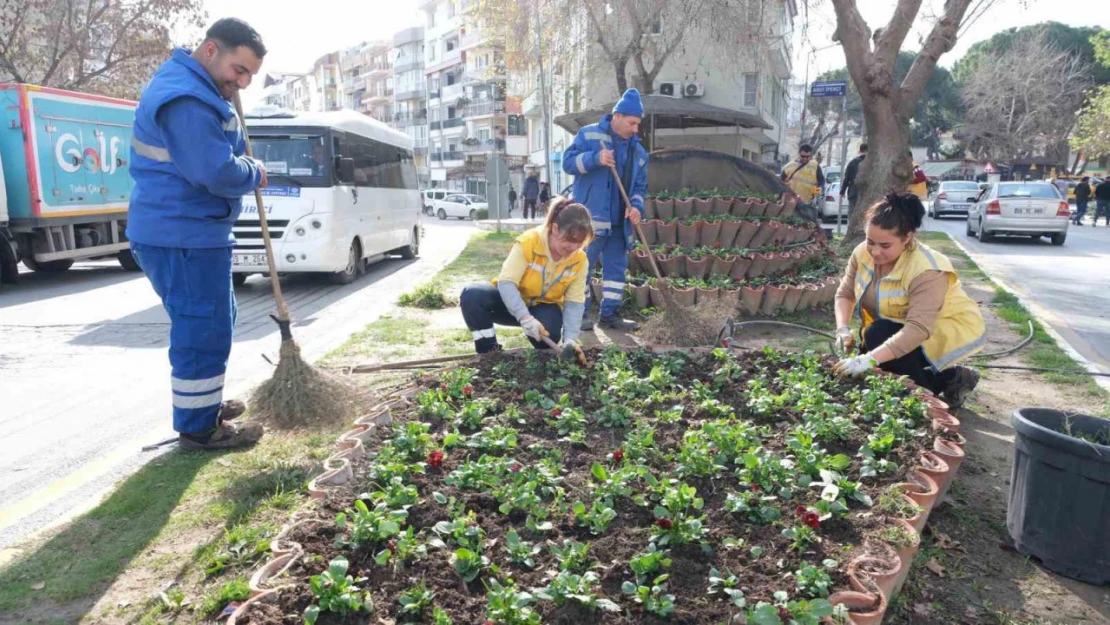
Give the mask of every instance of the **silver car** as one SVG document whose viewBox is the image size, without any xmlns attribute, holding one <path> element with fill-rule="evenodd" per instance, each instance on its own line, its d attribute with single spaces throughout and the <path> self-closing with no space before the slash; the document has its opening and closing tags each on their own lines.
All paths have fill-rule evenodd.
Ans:
<svg viewBox="0 0 1110 625">
<path fill-rule="evenodd" d="M 939 219 L 946 215 L 953 214 L 967 215 L 970 204 L 969 198 L 977 197 L 980 190 L 978 183 L 969 181 L 942 181 L 939 186 L 928 209 L 929 216 Z"/>
<path fill-rule="evenodd" d="M 984 243 L 992 241 L 996 235 L 1026 236 L 1036 239 L 1046 236 L 1050 237 L 1053 245 L 1064 245 L 1070 221 L 1070 210 L 1067 202 L 1061 198 L 1056 188 L 1051 184 L 1039 182 L 1000 182 L 989 186 L 980 193 L 968 211 L 966 235 L 976 235 Z"/>
</svg>

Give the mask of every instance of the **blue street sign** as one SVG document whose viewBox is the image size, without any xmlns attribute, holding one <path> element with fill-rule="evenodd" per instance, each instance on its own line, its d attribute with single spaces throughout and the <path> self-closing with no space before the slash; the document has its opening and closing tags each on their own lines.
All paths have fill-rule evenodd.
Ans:
<svg viewBox="0 0 1110 625">
<path fill-rule="evenodd" d="M 813 82 L 811 89 L 811 97 L 843 97 L 846 95 L 847 81 L 831 81 L 829 82 Z"/>
</svg>

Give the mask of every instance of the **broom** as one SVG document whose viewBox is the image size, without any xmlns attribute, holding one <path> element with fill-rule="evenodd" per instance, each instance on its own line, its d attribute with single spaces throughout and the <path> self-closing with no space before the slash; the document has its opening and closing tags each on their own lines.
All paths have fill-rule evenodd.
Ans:
<svg viewBox="0 0 1110 625">
<path fill-rule="evenodd" d="M 681 347 L 688 347 L 712 343 L 716 332 L 721 328 L 718 321 L 714 327 L 712 321 L 697 315 L 679 303 L 670 286 L 664 279 L 640 225 L 636 223 L 633 227 L 641 243 L 647 252 L 649 263 L 658 283 L 664 302 L 662 315 L 649 319 L 644 329 L 650 341 L 661 343 L 669 343 Z M 610 170 L 619 189 L 627 210 L 634 210 L 615 166 L 609 166 Z M 712 311 L 712 317 L 719 317 L 718 312 Z"/>
<path fill-rule="evenodd" d="M 290 428 L 305 425 L 338 421 L 344 418 L 356 399 L 353 388 L 339 379 L 317 369 L 305 362 L 291 333 L 291 319 L 283 294 L 277 271 L 261 190 L 256 188 L 254 193 L 266 254 L 271 286 L 277 308 L 277 315 L 269 315 L 277 324 L 281 333 L 280 359 L 272 377 L 255 391 L 251 400 L 252 413 L 279 427 Z M 253 158 L 251 143 L 238 92 L 232 100 L 246 141 L 246 155 Z"/>
</svg>

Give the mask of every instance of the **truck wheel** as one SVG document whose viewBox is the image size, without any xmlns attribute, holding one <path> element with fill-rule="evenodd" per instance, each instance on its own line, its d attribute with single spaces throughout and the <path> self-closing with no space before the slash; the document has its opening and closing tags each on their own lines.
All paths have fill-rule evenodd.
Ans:
<svg viewBox="0 0 1110 625">
<path fill-rule="evenodd" d="M 250 274 L 244 273 L 232 273 L 232 280 L 234 288 L 242 287 L 245 283 Z"/>
<path fill-rule="evenodd" d="M 142 270 L 129 248 L 124 250 L 120 250 L 117 254 L 117 259 L 119 263 L 125 270 L 133 272 L 141 272 Z"/>
<path fill-rule="evenodd" d="M 419 246 L 420 242 L 418 230 L 418 226 L 412 230 L 410 244 L 400 249 L 400 255 L 402 259 L 409 260 L 415 259 L 419 254 Z"/>
<path fill-rule="evenodd" d="M 62 272 L 71 268 L 74 263 L 74 259 L 64 259 L 52 261 L 38 262 L 29 257 L 23 259 L 23 263 L 31 270 L 37 272 L 49 273 Z"/>
<path fill-rule="evenodd" d="M 360 267 L 362 263 L 361 254 L 361 248 L 357 239 L 353 241 L 349 250 L 348 263 L 345 269 L 341 271 L 329 274 L 329 280 L 334 284 L 338 284 L 342 285 L 349 284 L 356 280 L 360 272 Z"/>
</svg>

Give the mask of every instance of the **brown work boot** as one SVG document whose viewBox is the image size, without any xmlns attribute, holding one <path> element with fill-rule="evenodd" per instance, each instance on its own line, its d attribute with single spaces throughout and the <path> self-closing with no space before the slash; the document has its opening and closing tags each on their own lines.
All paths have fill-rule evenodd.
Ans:
<svg viewBox="0 0 1110 625">
<path fill-rule="evenodd" d="M 980 379 L 980 374 L 973 369 L 963 366 L 958 366 L 954 368 L 954 374 L 953 378 L 946 386 L 943 392 L 943 399 L 949 406 L 951 411 L 955 412 L 963 405 L 971 391 L 975 389 Z"/>
<path fill-rule="evenodd" d="M 246 409 L 245 403 L 237 399 L 227 400 L 222 402 L 218 416 L 218 420 L 223 421 L 233 420 L 245 413 Z"/>
<path fill-rule="evenodd" d="M 218 450 L 248 447 L 258 442 L 264 434 L 264 428 L 260 423 L 250 422 L 239 424 L 221 423 L 213 430 L 204 434 L 179 434 L 179 443 L 181 447 L 191 450 Z"/>
</svg>

